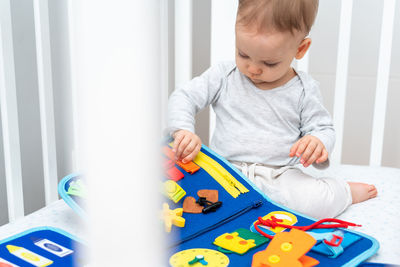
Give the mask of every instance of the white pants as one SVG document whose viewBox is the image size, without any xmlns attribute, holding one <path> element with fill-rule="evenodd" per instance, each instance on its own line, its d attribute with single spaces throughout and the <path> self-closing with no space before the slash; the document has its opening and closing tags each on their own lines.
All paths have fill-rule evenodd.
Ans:
<svg viewBox="0 0 400 267">
<path fill-rule="evenodd" d="M 341 213 L 352 204 L 352 200 L 350 188 L 347 182 L 342 179 L 328 178 L 316 178 L 304 173 L 299 169 L 293 166 L 279 167 L 274 167 L 255 163 L 253 164 L 242 162 L 231 162 L 236 167 L 263 192 L 274 201 L 284 206 L 309 216 L 319 219 L 324 218 L 335 217 Z"/>
</svg>

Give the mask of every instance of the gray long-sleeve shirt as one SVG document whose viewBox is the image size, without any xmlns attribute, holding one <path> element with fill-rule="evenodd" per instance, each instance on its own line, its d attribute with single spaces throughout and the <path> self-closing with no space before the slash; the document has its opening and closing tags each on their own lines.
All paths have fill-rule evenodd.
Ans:
<svg viewBox="0 0 400 267">
<path fill-rule="evenodd" d="M 245 76 L 241 73 L 233 62 L 224 62 L 211 68 L 173 92 L 169 99 L 167 133 L 171 134 L 178 129 L 183 129 L 194 132 L 195 116 L 198 112 L 211 104 L 216 114 L 216 125 L 210 146 L 214 151 L 231 161 L 239 161 L 253 163 L 261 163 L 276 166 L 296 165 L 299 159 L 289 157 L 290 148 L 301 137 L 308 134 L 318 137 L 323 143 L 330 154 L 333 148 L 335 140 L 335 133 L 330 115 L 323 105 L 318 83 L 307 74 L 303 72 L 297 72 L 297 75 L 284 85 L 270 90 L 262 90 L 258 88 Z"/>
</svg>

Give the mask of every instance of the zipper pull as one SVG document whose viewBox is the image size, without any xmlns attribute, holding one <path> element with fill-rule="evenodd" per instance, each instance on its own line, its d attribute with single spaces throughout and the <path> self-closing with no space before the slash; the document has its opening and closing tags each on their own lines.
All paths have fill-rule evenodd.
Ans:
<svg viewBox="0 0 400 267">
<path fill-rule="evenodd" d="M 223 176 L 226 181 L 232 186 L 235 187 L 235 183 L 230 179 L 231 178 L 226 175 Z"/>
<path fill-rule="evenodd" d="M 264 203 L 260 200 L 253 202 L 253 207 L 256 208 L 260 207 L 260 206 Z"/>
</svg>

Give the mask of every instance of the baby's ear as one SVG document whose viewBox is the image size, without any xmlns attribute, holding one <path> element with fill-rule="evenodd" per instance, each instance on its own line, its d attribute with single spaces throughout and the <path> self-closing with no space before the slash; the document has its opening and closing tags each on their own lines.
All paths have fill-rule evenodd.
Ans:
<svg viewBox="0 0 400 267">
<path fill-rule="evenodd" d="M 303 58 L 303 57 L 308 50 L 311 44 L 311 40 L 310 38 L 306 38 L 302 40 L 297 50 L 297 52 L 295 56 L 295 58 L 299 60 L 299 59 Z"/>
</svg>

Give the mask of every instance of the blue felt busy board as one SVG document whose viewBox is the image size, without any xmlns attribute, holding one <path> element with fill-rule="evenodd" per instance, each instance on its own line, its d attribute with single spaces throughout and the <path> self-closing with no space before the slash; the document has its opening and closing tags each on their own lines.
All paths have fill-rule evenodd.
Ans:
<svg viewBox="0 0 400 267">
<path fill-rule="evenodd" d="M 213 178 L 214 173 L 209 169 L 200 168 L 197 172 L 190 174 L 176 164 L 175 167 L 184 174 L 184 178 L 176 182 L 186 193 L 177 203 L 166 197 L 164 201 L 171 210 L 182 208 L 185 198 L 189 196 L 198 199 L 197 190 L 218 190 L 218 201 L 222 201 L 222 206 L 215 211 L 206 214 L 200 213 L 196 214 L 183 212 L 182 216 L 185 220 L 184 228 L 172 225 L 170 232 L 165 233 L 168 242 L 168 257 L 170 266 L 176 266 L 184 260 L 186 264 L 178 266 L 205 266 L 227 266 L 223 264 L 210 265 L 207 261 L 207 254 L 215 251 L 215 255 L 220 255 L 221 262 L 226 262 L 226 256 L 229 261 L 229 266 L 251 266 L 253 257 L 256 252 L 265 250 L 269 242 L 248 251 L 242 255 L 230 252 L 213 244 L 216 238 L 226 233 L 232 233 L 241 228 L 247 229 L 255 232 L 253 223 L 259 218 L 273 212 L 291 213 L 297 220 L 296 226 L 311 225 L 315 220 L 273 202 L 239 171 L 226 160 L 207 147 L 203 145 L 201 151 L 206 157 L 210 158 L 227 171 L 240 183 L 250 191 L 240 194 L 235 198 L 224 188 L 218 180 Z M 319 266 L 356 266 L 377 252 L 379 246 L 378 242 L 370 236 L 346 229 L 320 229 L 311 231 L 317 236 L 338 231 L 343 238 L 340 245 L 341 251 L 337 252 L 339 248 L 333 247 L 333 251 L 337 251 L 333 257 L 322 242 L 318 242 L 306 255 L 319 261 Z M 204 263 L 194 257 L 201 248 L 205 252 Z M 209 260 L 218 260 L 214 257 L 209 256 Z M 169 180 L 165 174 L 164 183 Z"/>
<path fill-rule="evenodd" d="M 6 239 L 0 242 L 0 266 L 5 267 L 22 266 L 20 267 L 43 266 L 48 266 L 83 267 L 88 265 L 84 252 L 86 249 L 86 245 L 79 239 L 62 230 L 51 227 L 38 227 L 23 232 Z"/>
</svg>

